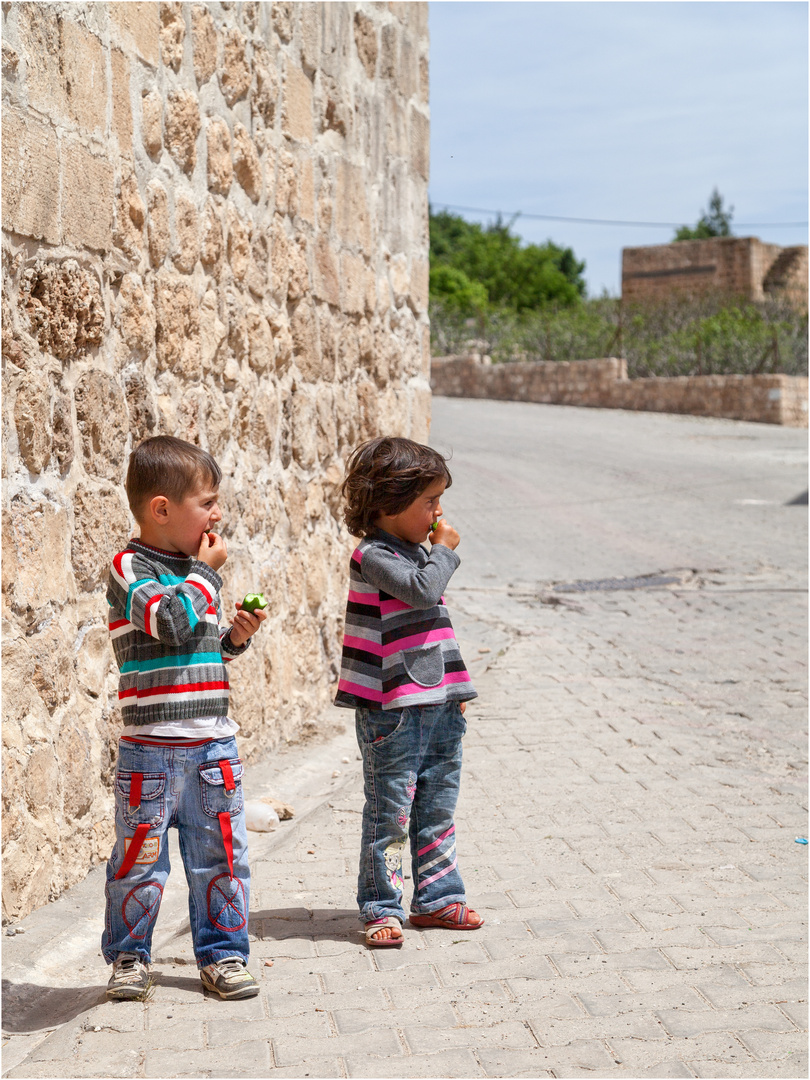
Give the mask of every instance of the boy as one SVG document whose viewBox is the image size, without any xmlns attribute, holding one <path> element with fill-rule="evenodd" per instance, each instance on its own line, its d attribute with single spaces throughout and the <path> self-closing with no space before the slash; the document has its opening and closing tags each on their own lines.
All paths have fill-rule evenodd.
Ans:
<svg viewBox="0 0 810 1080">
<path fill-rule="evenodd" d="M 225 664 L 244 653 L 266 614 L 238 609 L 231 627 L 219 627 L 221 578 L 217 572 L 227 559 L 226 543 L 212 530 L 222 518 L 217 502 L 221 471 L 211 455 L 190 443 L 166 435 L 144 440 L 131 455 L 126 481 L 127 498 L 141 534 L 112 560 L 107 597 L 110 608 L 109 630 L 119 671 L 119 700 L 123 717 L 115 785 L 116 842 L 107 867 L 106 926 L 102 941 L 103 956 L 113 968 L 106 995 L 112 999 L 141 998 L 149 988 L 152 932 L 169 870 L 167 828 L 176 826 L 189 889 L 189 911 L 194 950 L 204 987 L 226 999 L 254 997 L 260 988 L 248 970 L 249 875 L 240 763 L 234 738 L 238 725 L 228 717 L 228 678 Z"/>
</svg>

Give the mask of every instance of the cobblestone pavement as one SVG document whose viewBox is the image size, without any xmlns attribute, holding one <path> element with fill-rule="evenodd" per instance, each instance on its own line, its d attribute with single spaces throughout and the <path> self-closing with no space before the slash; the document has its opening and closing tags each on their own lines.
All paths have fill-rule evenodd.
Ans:
<svg viewBox="0 0 810 1080">
<path fill-rule="evenodd" d="M 781 520 L 788 556 L 723 567 L 658 565 L 674 581 L 646 588 L 558 592 L 552 580 L 478 580 L 470 571 L 447 598 L 481 697 L 469 706 L 462 791 L 457 820 L 459 862 L 471 901 L 487 923 L 469 934 L 408 928 L 402 950 L 367 950 L 362 943 L 353 903 L 362 799 L 359 763 L 350 730 L 324 747 L 299 749 L 247 774 L 255 793 L 264 785 L 297 804 L 298 816 L 271 836 L 251 834 L 253 970 L 262 984 L 259 998 L 229 1004 L 204 997 L 194 968 L 180 883 L 166 892 L 156 943 L 157 984 L 148 1003 L 104 1003 L 105 969 L 98 953 L 102 893 L 101 872 L 21 924 L 27 933 L 4 939 L 4 1075 L 11 1077 L 691 1077 L 806 1077 L 806 847 L 794 841 L 806 835 L 806 575 L 797 558 L 807 514 L 797 507 Z"/>
</svg>

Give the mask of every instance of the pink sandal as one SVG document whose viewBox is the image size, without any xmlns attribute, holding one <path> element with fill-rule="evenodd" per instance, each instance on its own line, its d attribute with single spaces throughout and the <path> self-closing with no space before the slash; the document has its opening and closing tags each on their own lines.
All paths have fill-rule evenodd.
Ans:
<svg viewBox="0 0 810 1080">
<path fill-rule="evenodd" d="M 408 919 L 413 926 L 424 927 L 442 928 L 456 930 L 475 930 L 484 925 L 484 919 L 466 905 L 458 902 L 450 905 L 433 914 L 411 914 Z M 471 915 L 476 921 L 472 921 Z"/>
</svg>

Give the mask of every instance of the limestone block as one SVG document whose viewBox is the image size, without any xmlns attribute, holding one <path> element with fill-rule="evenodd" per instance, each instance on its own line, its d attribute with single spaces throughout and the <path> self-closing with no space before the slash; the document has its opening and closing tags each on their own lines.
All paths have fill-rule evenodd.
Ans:
<svg viewBox="0 0 810 1080">
<path fill-rule="evenodd" d="M 264 297 L 267 290 L 268 278 L 269 254 L 268 238 L 264 230 L 255 232 L 251 245 L 251 257 L 246 280 L 248 287 L 253 295 L 260 298 Z"/>
<path fill-rule="evenodd" d="M 205 374 L 210 373 L 214 368 L 218 351 L 227 334 L 227 328 L 218 315 L 218 306 L 216 293 L 212 290 L 207 291 L 200 304 L 200 346 L 202 366 Z"/>
<path fill-rule="evenodd" d="M 6 41 L 2 41 L 2 74 L 4 79 L 9 83 L 16 79 L 19 68 L 19 53 L 14 49 Z"/>
<path fill-rule="evenodd" d="M 239 382 L 240 374 L 240 362 L 248 360 L 249 350 L 249 344 L 245 311 L 242 294 L 235 289 L 229 288 L 226 293 L 226 300 L 228 327 L 228 343 L 236 363 L 227 364 L 223 372 L 223 379 L 226 389 L 233 390 Z"/>
<path fill-rule="evenodd" d="M 158 370 L 171 370 L 181 377 L 197 383 L 201 376 L 200 335 L 200 315 L 198 298 L 188 279 L 167 270 L 161 270 L 155 278 L 156 337 Z"/>
<path fill-rule="evenodd" d="M 118 2 L 109 2 L 109 9 L 112 21 L 125 36 L 131 39 L 140 57 L 153 67 L 157 65 L 160 45 L 159 35 L 160 31 L 159 5 L 152 0 L 118 0 Z"/>
<path fill-rule="evenodd" d="M 358 343 L 358 329 L 353 321 L 347 321 L 346 325 L 340 329 L 337 335 L 338 340 L 337 361 L 337 373 L 340 380 L 352 380 L 360 363 L 360 355 Z"/>
<path fill-rule="evenodd" d="M 177 89 L 168 94 L 165 111 L 165 129 L 166 147 L 179 166 L 187 173 L 191 173 L 196 163 L 196 142 L 201 126 L 198 98 L 190 91 L 185 89 Z"/>
<path fill-rule="evenodd" d="M 175 206 L 175 252 L 173 259 L 175 266 L 184 273 L 191 273 L 196 265 L 200 253 L 198 212 L 193 200 L 188 193 L 181 191 L 176 195 Z"/>
<path fill-rule="evenodd" d="M 246 54 L 246 37 L 234 26 L 225 33 L 223 43 L 223 60 L 219 75 L 220 86 L 227 103 L 231 107 L 240 99 L 246 95 L 251 83 L 251 73 Z"/>
<path fill-rule="evenodd" d="M 362 314 L 365 310 L 365 266 L 361 258 L 344 251 L 341 256 L 342 310 L 350 314 Z"/>
<path fill-rule="evenodd" d="M 429 153 L 430 149 L 429 128 L 429 119 L 421 112 L 412 106 L 410 113 L 411 122 L 410 129 L 411 153 L 411 163 L 414 169 L 426 182 L 429 178 Z"/>
<path fill-rule="evenodd" d="M 148 221 L 148 244 L 151 263 L 156 268 L 162 264 L 168 253 L 171 240 L 169 219 L 168 198 L 165 188 L 158 180 L 152 180 L 147 189 Z"/>
<path fill-rule="evenodd" d="M 132 110 L 130 96 L 130 69 L 129 62 L 124 53 L 117 49 L 112 49 L 110 53 L 112 76 L 112 118 L 113 128 L 118 138 L 119 153 L 127 155 L 131 154 L 133 129 Z"/>
<path fill-rule="evenodd" d="M 389 281 L 393 294 L 395 303 L 399 306 L 407 299 L 410 287 L 410 276 L 407 256 L 402 252 L 390 258 L 389 273 Z"/>
<path fill-rule="evenodd" d="M 16 572 L 9 592 L 16 609 L 37 609 L 43 605 L 65 603 L 69 594 L 67 541 L 69 534 L 66 510 L 63 506 L 45 497 L 35 497 L 34 493 L 20 492 L 11 499 L 7 533 L 3 547 L 3 562 L 9 559 Z"/>
<path fill-rule="evenodd" d="M 321 366 L 317 343 L 317 330 L 313 305 L 309 298 L 305 298 L 297 304 L 292 315 L 290 326 L 292 336 L 294 361 L 304 381 L 313 381 L 319 377 Z"/>
<path fill-rule="evenodd" d="M 292 64 L 287 65 L 284 92 L 283 132 L 290 139 L 311 143 L 313 138 L 312 107 L 312 84 L 306 74 L 299 68 Z"/>
<path fill-rule="evenodd" d="M 313 165 L 312 158 L 308 157 L 299 158 L 297 165 L 297 212 L 304 220 L 314 225 L 315 221 L 314 186 Z"/>
<path fill-rule="evenodd" d="M 122 487 L 97 487 L 82 483 L 77 489 L 73 499 L 74 527 L 72 545 L 72 564 L 77 585 L 81 590 L 89 592 L 106 585 L 111 561 L 115 554 L 124 548 L 130 535 L 130 514 L 125 505 Z"/>
<path fill-rule="evenodd" d="M 345 137 L 351 128 L 352 112 L 351 101 L 339 82 L 330 76 L 323 75 L 321 79 L 321 89 L 319 105 L 319 131 L 332 130 Z"/>
<path fill-rule="evenodd" d="M 125 455 L 127 430 L 127 418 L 122 387 L 116 379 L 102 371 L 88 371 L 79 379 L 74 394 L 78 427 L 83 447 L 85 467 L 88 472 L 109 480 L 122 481 Z"/>
<path fill-rule="evenodd" d="M 70 19 L 61 19 L 60 23 L 61 35 L 61 46 L 58 62 L 66 86 L 69 114 L 81 129 L 88 132 L 104 132 L 106 125 L 107 81 L 104 49 L 98 38 Z"/>
<path fill-rule="evenodd" d="M 227 209 L 227 224 L 228 228 L 227 245 L 227 255 L 235 281 L 243 281 L 247 273 L 251 256 L 250 239 L 250 225 L 230 204 Z"/>
<path fill-rule="evenodd" d="M 328 239 L 325 235 L 321 234 L 318 239 L 315 250 L 314 273 L 314 293 L 317 298 L 325 301 L 335 307 L 339 306 L 339 284 L 337 258 L 329 243 Z"/>
<path fill-rule="evenodd" d="M 51 126 L 7 106 L 3 110 L 2 197 L 2 215 L 5 229 L 56 244 L 62 239 L 59 219 L 59 153 L 56 135 Z"/>
<path fill-rule="evenodd" d="M 293 31 L 293 18 L 294 4 L 288 0 L 282 0 L 282 2 L 274 2 L 272 5 L 272 14 L 273 26 L 281 41 L 287 43 L 291 40 Z"/>
<path fill-rule="evenodd" d="M 75 676 L 72 645 L 58 622 L 51 622 L 30 637 L 29 642 L 34 655 L 34 669 L 32 675 L 32 683 L 50 713 L 69 700 L 75 690 Z"/>
<path fill-rule="evenodd" d="M 254 446 L 266 456 L 266 460 L 270 460 L 274 454 L 276 448 L 277 434 L 280 416 L 280 406 L 278 390 L 274 385 L 263 382 L 261 390 L 254 400 L 251 418 L 251 440 Z"/>
<path fill-rule="evenodd" d="M 383 26 L 381 30 L 380 69 L 380 77 L 396 82 L 398 77 L 398 29 L 394 24 L 388 23 Z"/>
<path fill-rule="evenodd" d="M 378 52 L 378 45 L 376 31 L 372 19 L 361 11 L 356 11 L 354 17 L 354 36 L 359 58 L 369 79 L 374 79 Z"/>
<path fill-rule="evenodd" d="M 281 487 L 281 493 L 284 509 L 289 521 L 290 531 L 290 539 L 295 542 L 300 538 L 305 520 L 306 490 L 306 484 L 293 475 L 288 475 Z"/>
<path fill-rule="evenodd" d="M 305 3 L 299 5 L 300 17 L 300 45 L 302 62 L 306 70 L 313 72 L 318 68 L 321 54 L 321 11 L 319 5 L 315 3 Z"/>
<path fill-rule="evenodd" d="M 244 0 L 239 5 L 239 13 L 242 25 L 251 33 L 255 33 L 259 22 L 259 17 L 260 5 L 259 0 Z"/>
<path fill-rule="evenodd" d="M 321 387 L 318 394 L 316 403 L 317 411 L 317 455 L 322 463 L 327 462 L 337 454 L 337 426 L 336 422 L 334 393 L 331 386 L 326 385 Z"/>
<path fill-rule="evenodd" d="M 162 124 L 163 104 L 162 96 L 155 90 L 142 92 L 141 105 L 141 117 L 143 141 L 148 154 L 153 157 L 159 155 L 163 146 Z"/>
<path fill-rule="evenodd" d="M 122 379 L 128 415 L 128 429 L 133 445 L 154 433 L 157 423 L 157 412 L 152 399 L 149 385 L 141 370 L 135 367 L 131 367 L 122 373 Z"/>
<path fill-rule="evenodd" d="M 103 251 L 109 250 L 112 245 L 113 212 L 114 204 L 114 168 L 109 160 L 94 156 L 83 146 L 77 143 L 68 143 L 65 155 L 62 183 L 62 199 L 61 203 L 62 223 L 65 241 L 79 248 L 93 248 Z"/>
<path fill-rule="evenodd" d="M 292 550 L 288 556 L 286 570 L 286 581 L 287 603 L 288 609 L 292 612 L 299 612 L 303 610 L 305 599 L 305 580 L 306 574 L 303 554 L 297 550 Z"/>
<path fill-rule="evenodd" d="M 124 276 L 120 285 L 115 320 L 115 324 L 127 348 L 138 357 L 142 358 L 148 355 L 154 345 L 156 328 L 156 320 L 153 304 L 143 285 L 141 278 L 136 274 L 130 273 Z"/>
<path fill-rule="evenodd" d="M 208 440 L 208 448 L 215 457 L 219 457 L 224 451 L 231 436 L 230 408 L 224 394 L 217 388 L 211 386 L 207 388 L 207 403 L 206 432 Z"/>
<path fill-rule="evenodd" d="M 278 61 L 273 57 L 265 44 L 261 43 L 254 46 L 253 55 L 253 68 L 255 76 L 255 85 L 251 94 L 251 108 L 254 118 L 259 117 L 268 127 L 272 126 L 276 112 L 279 90 Z"/>
<path fill-rule="evenodd" d="M 275 359 L 275 348 L 269 323 L 259 309 L 251 306 L 246 313 L 246 327 L 248 342 L 250 367 L 260 375 L 273 368 Z"/>
<path fill-rule="evenodd" d="M 219 118 L 210 118 L 206 125 L 207 159 L 207 167 L 208 187 L 213 191 L 220 194 L 227 195 L 231 185 L 233 174 L 233 165 L 231 157 L 231 138 L 229 129 L 225 121 Z"/>
<path fill-rule="evenodd" d="M 67 821 L 75 822 L 86 814 L 91 808 L 96 789 L 91 768 L 91 746 L 89 733 L 71 717 L 60 726 L 54 749 L 60 775 L 62 792 L 62 810 Z"/>
<path fill-rule="evenodd" d="M 290 302 L 298 300 L 310 291 L 310 283 L 307 259 L 307 246 L 305 237 L 298 237 L 295 243 L 289 245 L 288 250 L 289 280 L 288 278 L 287 297 Z"/>
<path fill-rule="evenodd" d="M 53 436 L 52 446 L 59 468 L 60 472 L 64 473 L 70 466 L 74 458 L 75 447 L 74 442 L 71 400 L 68 394 L 60 394 L 54 403 L 52 424 Z"/>
<path fill-rule="evenodd" d="M 47 116 L 64 119 L 68 114 L 67 90 L 63 72 L 60 68 L 60 62 L 64 63 L 62 52 L 61 25 L 55 11 L 46 4 L 26 3 L 18 7 L 18 36 L 26 58 L 26 88 L 30 105 Z"/>
<path fill-rule="evenodd" d="M 379 425 L 379 393 L 376 386 L 369 380 L 362 380 L 357 383 L 357 396 L 359 408 L 359 424 L 358 437 L 361 441 L 375 436 L 381 429 Z"/>
<path fill-rule="evenodd" d="M 288 321 L 285 316 L 275 321 L 270 320 L 274 336 L 276 372 L 281 375 L 292 361 L 294 345 L 292 335 Z"/>
<path fill-rule="evenodd" d="M 368 188 L 365 171 L 362 166 L 352 164 L 345 160 L 341 160 L 339 165 L 336 198 L 336 222 L 339 235 L 346 245 L 359 247 L 366 255 L 371 253 L 371 231 L 367 197 Z"/>
<path fill-rule="evenodd" d="M 60 360 L 70 360 L 101 344 L 104 326 L 104 311 L 98 279 L 70 258 L 62 263 L 48 263 L 38 260 L 22 274 L 18 303 L 28 322 L 30 331 L 42 349 Z"/>
<path fill-rule="evenodd" d="M 201 85 L 209 80 L 216 70 L 217 66 L 217 48 L 218 40 L 214 21 L 207 7 L 202 4 L 194 4 L 191 11 L 191 21 L 194 70 L 197 84 Z"/>
<path fill-rule="evenodd" d="M 131 174 L 121 181 L 117 199 L 116 216 L 115 243 L 129 254 L 135 256 L 139 255 L 143 244 L 143 228 L 146 217 L 146 211 L 135 174 Z"/>
<path fill-rule="evenodd" d="M 413 40 L 406 31 L 402 36 L 401 41 L 398 77 L 398 88 L 400 93 L 405 100 L 410 99 L 417 91 L 419 78 L 418 63 L 418 58 Z"/>
<path fill-rule="evenodd" d="M 247 130 L 241 123 L 237 122 L 234 127 L 233 148 L 233 169 L 239 183 L 254 202 L 258 201 L 261 193 L 262 183 L 262 172 L 256 148 Z"/>
<path fill-rule="evenodd" d="M 427 55 L 419 57 L 419 100 L 421 105 L 427 105 L 429 101 L 429 63 Z"/>
<path fill-rule="evenodd" d="M 185 23 L 182 11 L 182 5 L 176 0 L 161 0 L 159 5 L 160 15 L 160 46 L 162 63 L 177 72 L 182 62 L 185 33 Z"/>
<path fill-rule="evenodd" d="M 202 218 L 201 227 L 201 240 L 200 257 L 203 264 L 207 268 L 216 267 L 222 257 L 224 245 L 222 226 L 215 204 L 209 200 Z"/>
<path fill-rule="evenodd" d="M 24 789 L 29 810 L 34 813 L 45 807 L 56 808 L 59 788 L 59 781 L 58 767 L 51 746 L 42 746 L 34 749 L 29 756 L 24 771 Z"/>
<path fill-rule="evenodd" d="M 297 208 L 297 190 L 295 170 L 295 160 L 289 152 L 283 151 L 278 157 L 277 168 L 275 209 L 278 214 L 284 214 L 295 215 Z"/>
<path fill-rule="evenodd" d="M 35 475 L 44 471 L 50 459 L 52 439 L 50 414 L 51 398 L 50 386 L 47 377 L 38 371 L 31 371 L 26 374 L 19 388 L 14 404 L 14 417 L 20 456 L 27 469 Z"/>
</svg>

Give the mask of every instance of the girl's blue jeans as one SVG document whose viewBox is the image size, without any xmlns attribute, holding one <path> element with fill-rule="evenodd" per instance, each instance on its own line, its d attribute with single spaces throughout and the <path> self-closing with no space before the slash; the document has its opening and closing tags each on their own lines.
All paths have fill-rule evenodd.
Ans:
<svg viewBox="0 0 810 1080">
<path fill-rule="evenodd" d="M 189 890 L 189 916 L 195 955 L 200 968 L 233 955 L 248 959 L 249 872 L 240 762 L 233 737 L 191 746 L 166 746 L 120 741 L 115 786 L 115 845 L 107 866 L 106 923 L 101 949 L 108 964 L 122 952 L 137 953 L 144 962 L 150 962 L 152 935 L 170 865 L 167 834 L 169 827 L 176 827 Z M 137 857 L 128 871 L 124 865 L 128 848 L 142 839 Z"/>
<path fill-rule="evenodd" d="M 404 922 L 406 916 L 403 908 L 402 850 L 406 839 L 410 838 L 413 890 L 410 911 L 414 914 L 430 914 L 454 902 L 465 902 L 464 885 L 457 866 L 454 817 L 459 790 L 463 737 L 467 726 L 457 701 L 441 704 L 388 711 L 364 708 L 356 709 L 356 732 L 363 759 L 365 802 L 363 813 L 358 895 L 361 921 L 368 922 L 393 915 Z"/>
</svg>

